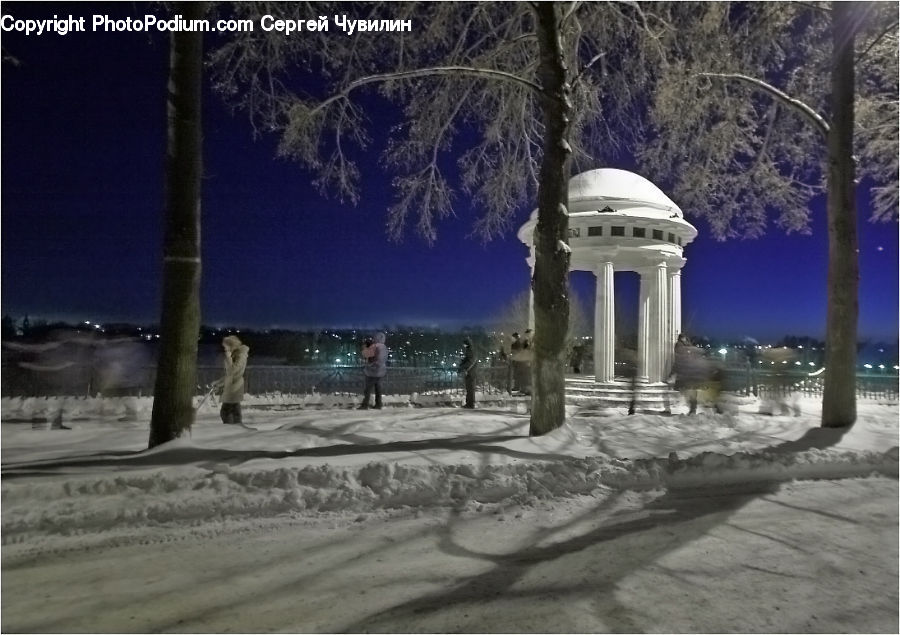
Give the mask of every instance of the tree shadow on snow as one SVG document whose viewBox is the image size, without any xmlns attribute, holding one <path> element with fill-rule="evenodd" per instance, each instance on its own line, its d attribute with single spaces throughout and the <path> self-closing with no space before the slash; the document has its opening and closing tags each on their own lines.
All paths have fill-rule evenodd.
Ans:
<svg viewBox="0 0 900 635">
<path fill-rule="evenodd" d="M 837 445 L 841 440 L 853 427 L 848 425 L 847 427 L 835 428 L 818 427 L 809 429 L 803 436 L 795 440 L 784 442 L 767 450 L 768 452 L 785 453 L 790 453 L 807 451 L 813 449 L 825 449 Z"/>
<path fill-rule="evenodd" d="M 618 602 L 615 592 L 620 582 L 636 571 L 658 562 L 664 555 L 708 534 L 715 528 L 723 525 L 734 512 L 760 496 L 777 492 L 780 482 L 757 482 L 738 487 L 732 485 L 671 490 L 638 511 L 611 513 L 600 525 L 584 533 L 553 542 L 553 536 L 598 514 L 604 514 L 614 501 L 608 500 L 568 523 L 536 532 L 527 545 L 507 554 L 480 553 L 459 543 L 453 535 L 454 516 L 442 532 L 438 547 L 450 556 L 482 559 L 495 565 L 488 571 L 463 580 L 450 591 L 443 590 L 404 602 L 344 627 L 343 632 L 431 631 L 450 621 L 445 616 L 454 612 L 462 615 L 467 606 L 482 606 L 493 601 L 528 600 L 543 601 L 552 596 L 561 600 L 588 600 L 600 623 L 610 632 L 642 632 L 642 626 L 628 617 L 632 610 Z M 525 577 L 536 568 L 570 556 L 578 557 L 578 570 L 572 570 L 571 583 L 562 583 L 550 575 L 545 586 Z M 528 631 L 522 624 L 489 625 L 475 622 L 471 625 L 475 630 Z M 562 610 L 557 615 L 559 632 L 579 632 L 585 625 L 565 622 L 566 614 Z M 435 625 L 429 628 L 428 615 L 435 615 Z M 539 629 L 545 621 L 538 621 L 535 625 Z M 579 575 L 590 570 L 590 576 Z M 461 626 L 460 631 L 472 630 Z"/>
<path fill-rule="evenodd" d="M 285 451 L 255 450 L 234 450 L 217 448 L 175 447 L 161 451 L 157 448 L 138 452 L 118 451 L 97 453 L 83 456 L 13 463 L 2 465 L 2 478 L 49 475 L 58 468 L 175 466 L 201 462 L 213 462 L 234 465 L 256 459 L 281 459 L 297 457 L 333 457 L 366 454 L 381 454 L 417 452 L 436 450 L 499 454 L 533 460 L 575 460 L 565 455 L 517 451 L 497 444 L 518 439 L 528 439 L 527 435 L 500 434 L 492 436 L 471 435 L 432 439 L 367 443 L 363 445 L 339 444 Z"/>
<path fill-rule="evenodd" d="M 460 516 L 456 512 L 440 536 L 439 548 L 449 555 L 484 560 L 494 565 L 489 571 L 463 580 L 450 591 L 440 591 L 404 602 L 347 626 L 343 632 L 387 632 L 412 629 L 428 631 L 428 616 L 435 615 L 437 626 L 448 622 L 441 615 L 494 601 L 533 599 L 537 601 L 550 597 L 588 599 L 599 622 L 610 632 L 642 632 L 642 626 L 629 617 L 632 610 L 617 601 L 615 590 L 624 578 L 649 565 L 655 565 L 666 554 L 682 547 L 724 525 L 736 511 L 762 496 L 778 492 L 781 480 L 698 487 L 672 487 L 638 513 L 632 511 L 609 515 L 600 526 L 577 536 L 546 544 L 553 536 L 593 515 L 602 514 L 611 504 L 611 498 L 568 523 L 536 532 L 527 546 L 506 554 L 479 553 L 459 543 L 453 536 L 453 526 Z M 559 580 L 549 580 L 547 587 L 531 582 L 518 585 L 535 567 L 577 554 L 599 564 L 589 577 L 580 576 L 570 585 L 560 586 Z M 828 448 L 837 444 L 851 428 L 813 428 L 796 440 L 783 443 L 763 451 L 786 453 Z M 576 632 L 584 628 L 583 624 L 565 624 L 565 611 L 557 614 L 559 632 Z M 762 536 L 804 553 L 803 547 L 782 541 L 774 536 Z M 521 625 L 506 624 L 496 627 L 499 631 L 526 630 Z M 474 623 L 474 629 L 487 633 L 489 625 Z M 691 583 L 684 579 L 676 579 L 677 584 Z"/>
</svg>

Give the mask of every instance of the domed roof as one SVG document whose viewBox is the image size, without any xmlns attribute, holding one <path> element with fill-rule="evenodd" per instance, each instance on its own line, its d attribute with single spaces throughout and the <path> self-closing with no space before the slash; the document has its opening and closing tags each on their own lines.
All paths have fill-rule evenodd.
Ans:
<svg viewBox="0 0 900 635">
<path fill-rule="evenodd" d="M 680 208 L 654 184 L 638 174 L 624 170 L 612 168 L 600 168 L 581 173 L 572 177 L 569 182 L 569 213 L 601 209 L 607 203 L 620 202 L 626 209 L 617 210 L 628 214 L 627 208 L 632 207 L 652 208 L 666 213 L 665 217 L 671 218 L 673 214 L 678 218 L 684 218 Z"/>
</svg>

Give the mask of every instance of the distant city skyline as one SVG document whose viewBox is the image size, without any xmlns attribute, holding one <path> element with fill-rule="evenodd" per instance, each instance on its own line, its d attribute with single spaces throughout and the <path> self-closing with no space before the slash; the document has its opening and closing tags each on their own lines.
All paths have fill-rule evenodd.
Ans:
<svg viewBox="0 0 900 635">
<path fill-rule="evenodd" d="M 201 332 L 208 334 L 217 331 L 223 333 L 253 333 L 262 334 L 283 332 L 288 333 L 357 333 L 360 337 L 380 330 L 390 333 L 399 334 L 410 332 L 429 333 L 433 332 L 452 333 L 479 331 L 489 335 L 511 335 L 512 331 L 495 323 L 470 323 L 445 325 L 397 322 L 351 325 L 300 325 L 296 326 L 274 325 L 255 326 L 243 324 L 201 324 Z M 23 321 L 26 317 L 32 330 L 58 326 L 89 331 L 96 329 L 99 335 L 120 335 L 123 331 L 132 329 L 143 332 L 138 335 L 149 335 L 153 338 L 159 327 L 158 323 L 150 322 L 84 320 L 77 318 L 52 317 L 27 315 L 18 318 L 4 314 L 3 319 L 11 319 L 21 336 Z M 824 345 L 824 337 L 797 332 L 750 339 L 757 340 L 760 345 L 779 345 L 786 341 L 811 341 Z M 697 331 L 693 336 L 697 341 L 710 341 L 722 344 L 745 345 L 748 335 L 714 335 Z M 859 336 L 859 345 L 883 345 L 896 350 L 900 344 L 900 339 L 890 336 L 881 338 L 877 337 Z M 633 339 L 637 334 L 625 332 L 616 335 Z M 591 333 L 582 337 L 591 338 Z"/>
<path fill-rule="evenodd" d="M 20 318 L 24 315 L 152 324 L 159 320 L 168 40 L 159 34 L 89 33 L 39 38 L 4 32 L 4 52 L 18 63 L 2 62 L 2 169 L 2 313 Z M 312 184 L 312 176 L 291 162 L 277 158 L 277 140 L 269 135 L 254 141 L 246 117 L 232 114 L 205 82 L 202 319 L 206 324 L 283 328 L 397 325 L 456 327 L 491 323 L 528 285 L 527 251 L 514 235 L 531 210 L 519 209 L 508 235 L 485 245 L 469 237 L 477 211 L 465 196 L 455 198 L 454 216 L 440 223 L 433 247 L 410 232 L 400 244 L 388 241 L 385 228 L 393 193 L 376 153 L 362 163 L 361 201 L 354 207 L 321 197 Z M 814 202 L 812 235 L 786 235 L 774 226 L 759 240 L 712 241 L 708 225 L 684 208 L 685 218 L 697 226 L 700 236 L 684 250 L 687 260 L 682 279 L 684 330 L 716 337 L 775 338 L 793 334 L 824 338 L 827 256 L 823 198 Z M 860 245 L 859 338 L 896 340 L 898 331 L 898 222 L 870 224 L 866 183 L 858 189 Z M 3 3 L 3 11 L 23 18 L 92 13 L 88 3 L 62 5 Z M 637 313 L 637 276 L 617 273 L 618 306 L 626 320 L 633 324 Z M 571 283 L 592 316 L 594 291 L 590 273 L 576 272 Z M 387 139 L 391 113 L 371 112 L 374 147 Z M 152 9 L 139 3 L 104 5 L 104 13 L 128 15 Z M 625 159 L 620 164 L 591 166 L 629 169 L 655 180 Z"/>
</svg>

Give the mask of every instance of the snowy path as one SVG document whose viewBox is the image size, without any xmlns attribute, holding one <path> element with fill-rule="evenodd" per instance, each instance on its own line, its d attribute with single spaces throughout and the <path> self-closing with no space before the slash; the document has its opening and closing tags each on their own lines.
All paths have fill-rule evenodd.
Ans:
<svg viewBox="0 0 900 635">
<path fill-rule="evenodd" d="M 394 408 L 365 413 L 340 409 L 247 410 L 255 430 L 220 424 L 214 409 L 202 412 L 191 436 L 146 451 L 150 400 L 2 400 L 2 632 L 30 632 L 409 632 L 898 632 L 898 404 L 860 402 L 858 422 L 848 431 L 818 428 L 820 406 L 804 401 L 802 416 L 766 416 L 753 401 L 738 402 L 727 414 L 628 415 L 614 409 L 573 409 L 564 427 L 541 437 L 528 437 L 528 414 L 495 408 Z M 71 430 L 35 429 L 30 419 L 64 409 Z"/>
<path fill-rule="evenodd" d="M 428 510 L 413 516 L 372 515 L 351 524 L 339 515 L 224 524 L 210 537 L 199 528 L 187 529 L 171 542 L 43 554 L 37 560 L 17 545 L 3 547 L 3 632 L 353 632 L 376 631 L 405 632 L 898 632 L 897 602 L 898 488 L 896 479 L 872 478 L 762 485 L 743 493 L 731 488 L 680 491 L 606 492 L 606 497 L 578 497 L 503 508 L 469 506 L 461 511 Z"/>
</svg>

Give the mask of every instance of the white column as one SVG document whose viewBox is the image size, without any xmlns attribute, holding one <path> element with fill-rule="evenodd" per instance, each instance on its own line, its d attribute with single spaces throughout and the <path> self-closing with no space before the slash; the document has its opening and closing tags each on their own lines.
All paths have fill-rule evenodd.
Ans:
<svg viewBox="0 0 900 635">
<path fill-rule="evenodd" d="M 603 262 L 595 272 L 596 280 L 595 310 L 594 319 L 594 358 L 595 382 L 605 382 L 612 381 L 614 377 L 615 338 L 614 309 L 614 270 L 612 262 Z"/>
<path fill-rule="evenodd" d="M 669 318 L 668 344 L 666 372 L 671 372 L 674 347 L 677 337 L 681 332 L 681 273 L 680 269 L 676 269 L 668 274 Z"/>
<path fill-rule="evenodd" d="M 651 294 L 650 303 L 651 313 L 649 321 L 650 337 L 649 335 L 650 349 L 649 359 L 650 363 L 648 375 L 651 382 L 662 382 L 667 356 L 666 351 L 669 347 L 668 340 L 668 320 L 669 316 L 668 305 L 667 264 L 663 261 L 656 265 L 653 271 L 653 281 L 651 285 Z"/>
<path fill-rule="evenodd" d="M 650 305 L 651 287 L 654 281 L 651 270 L 639 270 L 640 281 L 638 324 L 637 359 L 637 380 L 642 381 L 648 381 L 650 366 L 650 317 L 651 309 Z"/>
</svg>

